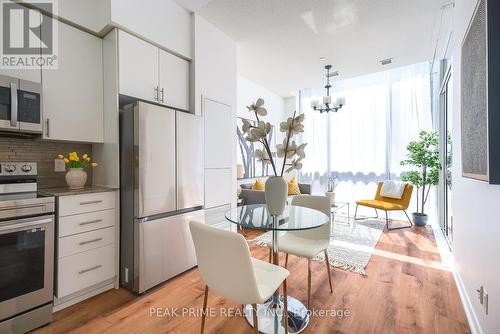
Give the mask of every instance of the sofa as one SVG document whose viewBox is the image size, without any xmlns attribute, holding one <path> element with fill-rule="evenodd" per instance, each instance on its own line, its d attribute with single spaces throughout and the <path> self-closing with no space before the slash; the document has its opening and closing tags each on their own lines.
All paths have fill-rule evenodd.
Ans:
<svg viewBox="0 0 500 334">
<path fill-rule="evenodd" d="M 247 205 L 256 204 L 265 204 L 265 192 L 258 190 L 252 190 L 253 182 L 252 183 L 242 184 L 240 185 L 241 189 L 241 192 L 239 196 L 243 201 L 243 204 Z M 304 184 L 298 183 L 301 194 L 311 194 L 311 184 Z"/>
</svg>

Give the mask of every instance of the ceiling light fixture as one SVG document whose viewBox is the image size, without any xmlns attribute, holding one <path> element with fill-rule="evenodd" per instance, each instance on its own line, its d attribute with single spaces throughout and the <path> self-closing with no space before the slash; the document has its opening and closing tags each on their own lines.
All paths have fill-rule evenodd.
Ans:
<svg viewBox="0 0 500 334">
<path fill-rule="evenodd" d="M 325 76 L 326 76 L 327 80 L 325 87 L 327 93 L 325 97 L 324 95 L 321 104 L 320 101 L 316 100 L 311 101 L 311 106 L 314 110 L 318 110 L 321 112 L 319 113 L 334 111 L 332 112 L 336 112 L 345 105 L 345 98 L 341 97 L 337 98 L 332 104 L 332 99 L 330 95 L 330 88 L 332 87 L 330 83 L 330 77 L 339 75 L 338 71 L 331 73 L 330 72 L 332 65 L 326 65 L 325 68 L 327 72 Z"/>
<path fill-rule="evenodd" d="M 321 61 L 323 61 L 327 58 L 323 57 L 320 57 L 319 60 Z"/>
</svg>

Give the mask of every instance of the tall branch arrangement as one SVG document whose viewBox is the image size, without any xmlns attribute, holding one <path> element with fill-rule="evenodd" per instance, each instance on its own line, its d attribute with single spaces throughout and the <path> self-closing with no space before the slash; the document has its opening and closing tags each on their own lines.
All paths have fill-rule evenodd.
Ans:
<svg viewBox="0 0 500 334">
<path fill-rule="evenodd" d="M 280 131 L 286 134 L 282 144 L 276 145 L 277 157 L 283 159 L 280 169 L 275 157 L 273 157 L 267 137 L 272 129 L 272 125 L 260 119 L 267 115 L 267 111 L 264 107 L 264 100 L 260 97 L 256 102 L 247 107 L 248 111 L 254 114 L 256 121 L 256 126 L 249 121 L 243 118 L 243 124 L 241 128 L 242 132 L 246 135 L 245 139 L 250 142 L 258 142 L 263 145 L 263 149 L 257 149 L 255 152 L 257 158 L 265 164 L 271 164 L 275 176 L 281 176 L 294 170 L 298 170 L 302 168 L 302 161 L 305 157 L 305 150 L 306 143 L 298 145 L 292 137 L 297 134 L 303 132 L 304 126 L 303 127 L 304 114 L 296 116 L 296 112 L 284 122 L 280 123 Z"/>
</svg>

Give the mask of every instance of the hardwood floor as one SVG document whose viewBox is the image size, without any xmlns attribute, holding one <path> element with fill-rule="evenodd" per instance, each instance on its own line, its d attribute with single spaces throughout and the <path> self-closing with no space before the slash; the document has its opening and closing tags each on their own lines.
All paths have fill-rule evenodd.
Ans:
<svg viewBox="0 0 500 334">
<path fill-rule="evenodd" d="M 384 232 L 366 269 L 367 277 L 338 269 L 332 269 L 333 295 L 329 289 L 328 278 L 324 265 L 313 261 L 311 306 L 317 310 L 349 310 L 349 317 L 312 317 L 309 325 L 303 333 L 470 333 L 452 273 L 442 266 L 431 227 Z M 121 289 L 106 292 L 91 299 L 56 313 L 52 323 L 33 332 L 38 334 L 47 333 L 200 333 L 201 316 L 182 314 L 183 309 L 193 308 L 199 312 L 202 308 L 204 288 L 197 269 L 193 269 L 139 297 Z M 208 308 L 214 310 L 217 316 L 207 316 L 204 333 L 253 333 L 244 318 L 239 315 L 239 305 L 227 301 L 213 293 L 208 294 Z M 288 280 L 288 293 L 302 301 L 306 301 L 307 271 L 307 261 L 290 255 L 288 266 L 291 274 Z M 164 313 L 162 317 L 150 316 L 151 308 L 177 309 L 178 316 Z M 267 249 L 252 245 L 251 249 L 254 257 L 267 260 Z M 218 316 L 228 308 L 236 313 L 231 317 Z M 258 235 L 255 231 L 247 230 L 243 234 L 249 239 Z"/>
</svg>

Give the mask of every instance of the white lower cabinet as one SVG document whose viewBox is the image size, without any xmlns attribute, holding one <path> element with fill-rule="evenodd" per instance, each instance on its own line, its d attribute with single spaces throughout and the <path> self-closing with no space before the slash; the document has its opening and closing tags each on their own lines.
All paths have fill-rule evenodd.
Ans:
<svg viewBox="0 0 500 334">
<path fill-rule="evenodd" d="M 58 250 L 59 258 L 63 258 L 77 254 L 83 252 L 115 243 L 115 226 L 107 228 L 101 229 L 75 235 L 59 238 Z"/>
<path fill-rule="evenodd" d="M 236 229 L 236 225 L 229 222 L 225 217 L 226 212 L 231 209 L 231 204 L 221 206 L 208 209 L 205 210 L 205 224 L 221 229 L 228 230 L 232 230 L 232 226 L 234 231 Z"/>
<path fill-rule="evenodd" d="M 57 289 L 59 298 L 64 297 L 111 278 L 115 277 L 115 250 L 114 243 L 106 246 L 101 247 L 80 253 L 58 259 L 58 273 L 57 277 L 58 287 Z"/>
<path fill-rule="evenodd" d="M 118 275 L 118 230 L 116 201 L 118 196 L 115 191 L 76 195 L 58 196 L 58 203 L 57 220 L 58 224 L 56 240 L 57 244 L 56 285 L 55 293 L 56 297 L 55 303 L 56 307 L 60 304 L 65 304 L 63 308 L 87 298 L 97 293 L 110 288 L 116 284 Z"/>
</svg>

